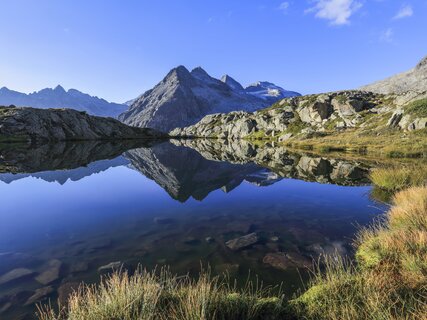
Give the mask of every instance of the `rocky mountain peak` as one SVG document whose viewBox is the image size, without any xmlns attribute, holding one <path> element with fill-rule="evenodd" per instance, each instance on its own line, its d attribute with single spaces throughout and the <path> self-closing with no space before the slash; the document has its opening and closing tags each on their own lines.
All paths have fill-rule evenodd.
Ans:
<svg viewBox="0 0 427 320">
<path fill-rule="evenodd" d="M 427 56 L 426 56 L 417 64 L 416 69 L 421 69 L 427 66 Z"/>
<path fill-rule="evenodd" d="M 242 85 L 237 81 L 233 78 L 227 74 L 226 74 L 221 77 L 221 81 L 228 85 L 231 89 L 239 91 L 243 91 L 244 89 Z"/>
<path fill-rule="evenodd" d="M 162 81 L 167 83 L 172 80 L 175 79 L 179 82 L 182 82 L 191 81 L 192 77 L 188 69 L 184 66 L 180 65 L 180 66 L 173 68 L 166 76 Z"/>
<path fill-rule="evenodd" d="M 65 89 L 60 85 L 58 85 L 52 90 L 58 93 L 66 93 Z"/>
</svg>

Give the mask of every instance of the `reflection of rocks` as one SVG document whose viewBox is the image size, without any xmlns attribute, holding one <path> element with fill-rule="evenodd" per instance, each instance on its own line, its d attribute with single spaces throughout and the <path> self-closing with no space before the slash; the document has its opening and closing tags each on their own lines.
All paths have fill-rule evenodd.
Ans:
<svg viewBox="0 0 427 320">
<path fill-rule="evenodd" d="M 107 159 L 113 159 L 119 156 L 125 151 L 131 148 L 148 146 L 153 144 L 147 141 L 123 141 L 117 142 L 95 141 L 90 141 L 86 142 L 79 142 L 69 143 L 63 142 L 59 143 L 30 146 L 24 144 L 11 147 L 4 145 L 0 149 L 0 172 L 15 173 L 28 173 L 46 171 L 75 169 L 86 166 L 92 162 Z M 98 168 L 94 168 L 94 172 L 97 172 Z M 106 170 L 103 166 L 100 170 Z"/>
<path fill-rule="evenodd" d="M 226 246 L 232 250 L 236 251 L 250 246 L 258 242 L 258 237 L 256 233 L 252 233 L 241 237 L 230 240 L 226 242 Z"/>
<path fill-rule="evenodd" d="M 25 305 L 31 305 L 41 300 L 53 292 L 53 287 L 49 286 L 48 287 L 44 287 L 36 290 L 32 296 L 26 301 Z"/>
<path fill-rule="evenodd" d="M 29 276 L 33 274 L 34 273 L 32 270 L 25 268 L 18 268 L 8 272 L 0 277 L 0 285 L 4 284 L 21 279 Z"/>
<path fill-rule="evenodd" d="M 268 264 L 277 269 L 285 270 L 289 268 L 308 268 L 312 266 L 311 260 L 305 257 L 298 253 L 294 252 L 289 253 L 279 252 L 274 253 L 269 253 L 265 255 L 263 259 L 263 263 Z"/>
<path fill-rule="evenodd" d="M 233 140 L 221 141 L 209 139 L 197 139 L 193 140 L 172 140 L 173 144 L 186 146 L 192 148 L 197 151 L 205 158 L 209 160 L 224 161 L 241 164 L 255 163 L 261 166 L 267 168 L 274 172 L 266 172 L 258 171 L 245 177 L 246 180 L 259 185 L 264 185 L 273 183 L 283 178 L 293 178 L 324 183 L 332 183 L 342 185 L 358 185 L 369 184 L 368 173 L 368 166 L 358 162 L 353 162 L 345 160 L 331 159 L 324 157 L 290 153 L 285 147 L 266 144 L 259 146 L 244 140 L 232 141 Z"/>
<path fill-rule="evenodd" d="M 58 279 L 59 277 L 60 271 L 62 264 L 62 262 L 56 259 L 54 259 L 49 261 L 45 267 L 44 271 L 35 278 L 38 282 L 45 285 L 50 283 Z"/>
<path fill-rule="evenodd" d="M 153 180 L 169 193 L 172 197 L 181 201 L 185 201 L 190 197 L 200 200 L 205 198 L 211 191 L 221 189 L 225 192 L 229 192 L 245 181 L 258 186 L 267 186 L 275 183 L 284 178 L 293 178 L 324 183 L 334 183 L 342 185 L 351 185 L 368 184 L 368 167 L 356 162 L 340 160 L 333 160 L 317 156 L 301 155 L 289 153 L 286 148 L 271 145 L 255 146 L 243 140 L 235 141 L 225 141 L 219 144 L 217 140 L 172 140 L 175 145 L 168 143 L 159 144 L 149 148 L 132 149 L 123 155 L 131 162 L 133 168 L 139 171 L 147 177 Z"/>
<path fill-rule="evenodd" d="M 141 148 L 128 151 L 124 155 L 131 163 L 134 168 L 139 171 L 147 177 L 153 180 L 169 193 L 172 197 L 181 201 L 185 201 L 190 197 L 200 200 L 205 198 L 212 191 L 222 188 L 227 191 L 232 190 L 242 182 L 248 174 L 252 174 L 260 169 L 255 164 L 241 165 L 215 161 L 209 161 L 203 157 L 197 152 L 189 148 L 179 147 L 169 143 L 163 143 L 148 149 Z"/>
</svg>

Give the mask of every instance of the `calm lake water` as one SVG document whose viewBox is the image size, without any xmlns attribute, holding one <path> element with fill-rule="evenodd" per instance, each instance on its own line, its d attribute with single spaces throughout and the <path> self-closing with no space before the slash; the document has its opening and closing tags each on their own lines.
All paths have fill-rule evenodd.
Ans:
<svg viewBox="0 0 427 320">
<path fill-rule="evenodd" d="M 367 176 L 371 164 L 291 153 L 273 146 L 266 150 L 242 144 L 214 146 L 211 142 L 199 143 L 174 141 L 151 145 L 98 143 L 62 144 L 20 149 L 15 147 L 0 151 L 0 192 L 2 201 L 0 212 L 0 319 L 30 319 L 34 309 L 34 302 L 40 299 L 64 299 L 71 288 L 82 281 L 95 282 L 113 266 L 121 265 L 131 270 L 140 265 L 149 269 L 167 264 L 177 274 L 197 274 L 202 266 L 210 266 L 214 274 L 228 273 L 242 284 L 249 274 L 256 275 L 266 284 L 277 284 L 283 281 L 286 293 L 291 294 L 301 287 L 307 276 L 306 267 L 325 253 L 352 256 L 351 242 L 359 225 L 365 225 L 387 208 L 374 200 Z"/>
</svg>

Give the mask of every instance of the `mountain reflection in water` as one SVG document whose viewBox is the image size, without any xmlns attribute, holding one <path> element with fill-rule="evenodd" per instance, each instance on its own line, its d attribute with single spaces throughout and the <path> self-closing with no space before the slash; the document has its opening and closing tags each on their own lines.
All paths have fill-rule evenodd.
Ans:
<svg viewBox="0 0 427 320">
<path fill-rule="evenodd" d="M 64 297 L 64 287 L 84 281 L 96 282 L 112 261 L 133 270 L 138 264 L 151 269 L 158 265 L 170 265 L 172 272 L 197 274 L 201 264 L 210 266 L 214 274 L 228 273 L 242 283 L 250 273 L 257 274 L 267 285 L 284 281 L 286 291 L 290 293 L 301 287 L 307 267 L 322 254 L 351 254 L 351 240 L 356 229 L 355 224 L 366 224 L 385 208 L 368 197 L 371 191 L 368 176 L 371 163 L 294 153 L 274 145 L 255 146 L 243 141 L 220 143 L 213 140 L 174 140 L 155 144 L 97 142 L 67 143 L 28 147 L 11 147 L 0 150 L 0 187 L 3 203 L 0 215 L 0 317 L 12 318 L 27 317 L 34 309 L 33 301 L 36 290 L 45 289 L 39 299 Z"/>
</svg>

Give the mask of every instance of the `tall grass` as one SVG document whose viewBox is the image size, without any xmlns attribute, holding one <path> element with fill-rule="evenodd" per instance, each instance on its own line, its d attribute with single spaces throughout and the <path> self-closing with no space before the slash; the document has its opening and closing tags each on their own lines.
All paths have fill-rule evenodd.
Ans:
<svg viewBox="0 0 427 320">
<path fill-rule="evenodd" d="M 99 285 L 84 285 L 70 296 L 67 306 L 59 307 L 59 311 L 55 311 L 51 306 L 39 306 L 38 311 L 39 320 L 109 320 L 118 319 L 122 320 L 147 319 L 207 320 L 238 319 L 288 319 L 288 305 L 278 288 L 263 288 L 255 285 L 251 282 L 244 288 L 239 290 L 234 286 L 230 286 L 226 278 L 210 277 L 209 272 L 202 272 L 197 280 L 189 277 L 176 277 L 163 268 L 158 276 L 156 272 L 138 271 L 131 276 L 126 272 L 116 272 L 104 278 Z"/>
<path fill-rule="evenodd" d="M 294 300 L 295 309 L 301 318 L 314 319 L 376 319 L 416 319 L 423 320 L 427 319 L 427 187 L 414 187 L 396 194 L 394 198 L 394 205 L 383 220 L 361 231 L 356 242 L 357 249 L 356 256 L 357 264 L 348 262 L 340 258 L 326 259 L 325 268 L 316 272 L 312 280 L 310 288 L 301 296 Z"/>
</svg>

